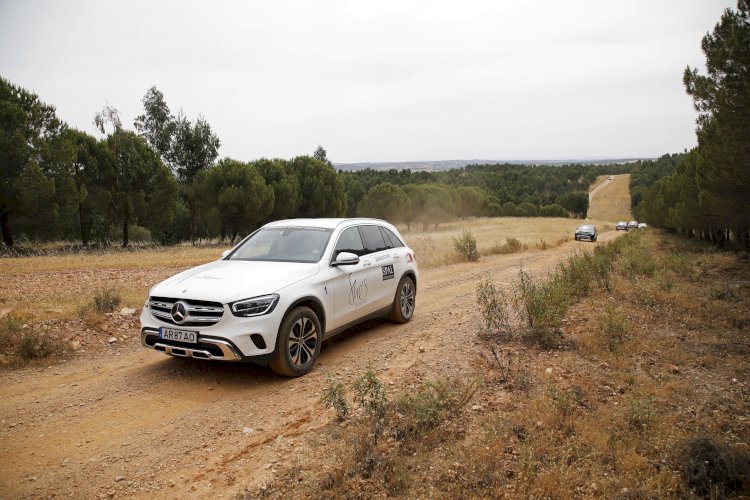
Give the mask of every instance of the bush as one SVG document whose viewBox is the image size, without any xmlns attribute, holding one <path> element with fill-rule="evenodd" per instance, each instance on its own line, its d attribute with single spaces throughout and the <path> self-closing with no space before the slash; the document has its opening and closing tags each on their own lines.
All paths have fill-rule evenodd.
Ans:
<svg viewBox="0 0 750 500">
<path fill-rule="evenodd" d="M 653 397 L 650 396 L 644 399 L 634 399 L 631 403 L 626 416 L 627 422 L 630 428 L 639 432 L 644 432 L 651 426 L 654 416 L 652 407 Z"/>
<path fill-rule="evenodd" d="M 29 331 L 24 334 L 19 343 L 16 350 L 16 354 L 21 360 L 26 361 L 37 359 L 43 359 L 59 353 L 64 349 L 46 336 L 33 331 Z"/>
<path fill-rule="evenodd" d="M 368 370 L 367 372 L 354 381 L 353 386 L 355 394 L 354 401 L 359 406 L 371 417 L 382 417 L 385 413 L 387 402 L 387 397 L 380 381 L 372 371 Z"/>
<path fill-rule="evenodd" d="M 326 407 L 335 409 L 339 420 L 342 421 L 346 419 L 349 411 L 349 407 L 344 394 L 344 387 L 342 383 L 334 381 L 328 374 L 326 389 L 325 388 L 321 397 L 321 401 Z"/>
<path fill-rule="evenodd" d="M 556 337 L 570 302 L 570 298 L 560 280 L 555 277 L 546 282 L 540 282 L 533 280 L 529 274 L 522 270 L 519 273 L 519 280 L 515 290 L 514 307 L 519 317 L 526 325 L 529 338 L 538 342 L 543 345 L 550 345 Z"/>
<path fill-rule="evenodd" d="M 20 333 L 25 319 L 12 313 L 0 318 L 0 352 L 9 352 L 13 344 L 14 344 Z"/>
<path fill-rule="evenodd" d="M 399 408 L 407 417 L 412 422 L 412 426 L 415 431 L 420 433 L 435 427 L 441 422 L 446 411 L 452 407 L 455 401 L 455 394 L 448 384 L 440 381 L 429 381 L 424 383 L 420 390 L 413 394 L 407 394 L 401 397 L 399 401 Z"/>
<path fill-rule="evenodd" d="M 702 497 L 723 498 L 727 496 L 746 495 L 750 494 L 750 478 L 748 474 L 750 467 L 750 455 L 745 451 L 732 448 L 709 437 L 694 437 L 684 441 L 677 447 L 677 463 L 684 481 L 693 493 Z"/>
<path fill-rule="evenodd" d="M 480 309 L 481 319 L 481 323 L 479 327 L 479 336 L 483 338 L 500 337 L 508 337 L 512 335 L 512 329 L 510 323 L 510 307 L 506 296 L 503 291 L 496 288 L 494 283 L 489 275 L 487 275 L 477 283 L 477 301 Z"/>
<path fill-rule="evenodd" d="M 456 252 L 462 260 L 471 262 L 479 260 L 479 253 L 478 253 L 476 240 L 470 230 L 463 230 L 459 238 L 453 238 L 454 246 Z"/>
<path fill-rule="evenodd" d="M 502 245 L 496 242 L 489 252 L 491 255 L 516 253 L 524 251 L 528 248 L 527 245 L 521 243 L 518 239 L 512 237 L 510 238 L 506 238 L 506 243 L 502 244 Z"/>
<path fill-rule="evenodd" d="M 116 290 L 109 288 L 98 291 L 94 295 L 91 304 L 93 310 L 100 314 L 108 312 L 113 312 L 121 302 L 121 298 L 119 294 Z"/>
<path fill-rule="evenodd" d="M 612 352 L 616 352 L 628 331 L 627 319 L 623 313 L 611 304 L 607 304 L 604 311 L 599 319 L 599 330 L 603 338 L 608 349 Z"/>
</svg>

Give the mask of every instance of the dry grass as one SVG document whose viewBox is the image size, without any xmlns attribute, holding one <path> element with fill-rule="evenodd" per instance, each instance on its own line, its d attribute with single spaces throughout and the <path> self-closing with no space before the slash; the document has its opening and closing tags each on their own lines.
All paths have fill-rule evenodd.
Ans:
<svg viewBox="0 0 750 500">
<path fill-rule="evenodd" d="M 461 258 L 455 253 L 453 239 L 460 236 L 463 230 L 470 230 L 477 242 L 478 251 L 482 255 L 491 255 L 497 253 L 495 250 L 512 238 L 520 242 L 520 251 L 530 248 L 545 250 L 558 246 L 562 243 L 571 239 L 576 227 L 581 224 L 581 220 L 560 218 L 472 218 L 443 224 L 437 228 L 424 232 L 414 224 L 410 233 L 405 226 L 399 228 L 408 245 L 415 250 L 420 268 L 431 268 L 461 262 Z"/>
<path fill-rule="evenodd" d="M 413 407 L 428 415 L 439 415 L 428 428 L 410 436 L 398 431 L 373 440 L 374 430 L 357 416 L 348 426 L 331 425 L 317 435 L 319 456 L 309 463 L 325 463 L 324 471 L 307 475 L 297 470 L 283 471 L 256 496 L 275 498 L 321 496 L 340 498 L 402 497 L 483 498 L 645 498 L 740 497 L 750 495 L 750 429 L 746 423 L 750 409 L 750 341 L 746 338 L 750 319 L 750 269 L 746 259 L 669 238 L 666 246 L 653 234 L 636 234 L 609 244 L 623 261 L 635 254 L 654 265 L 656 272 L 612 265 L 610 291 L 595 285 L 591 295 L 572 306 L 560 330 L 566 341 L 560 349 L 534 349 L 511 338 L 486 340 L 476 349 L 479 360 L 475 374 L 484 380 L 469 404 L 449 413 L 439 413 L 434 397 L 420 396 L 423 405 Z M 409 419 L 388 413 L 394 422 L 384 428 L 397 430 Z M 667 276 L 674 284 L 668 291 L 661 290 L 660 280 Z M 733 293 L 705 294 L 710 286 Z M 652 299 L 644 305 L 644 289 Z M 479 356 L 490 348 L 494 356 Z"/>
<path fill-rule="evenodd" d="M 622 220 L 627 221 L 632 220 L 632 214 L 630 209 L 631 201 L 629 186 L 630 180 L 630 174 L 614 175 L 613 180 L 608 184 L 595 193 L 591 200 L 588 215 L 590 219 L 615 223 Z M 592 186 L 593 189 L 609 176 L 600 176 Z"/>
</svg>

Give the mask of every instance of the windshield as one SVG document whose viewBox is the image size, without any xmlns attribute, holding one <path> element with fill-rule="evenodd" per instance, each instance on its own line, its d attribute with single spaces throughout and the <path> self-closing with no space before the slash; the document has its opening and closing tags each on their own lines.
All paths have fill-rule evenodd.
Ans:
<svg viewBox="0 0 750 500">
<path fill-rule="evenodd" d="M 270 261 L 289 262 L 303 262 L 310 263 L 319 262 L 333 229 L 310 227 L 276 227 L 274 228 L 262 228 L 252 235 L 227 258 L 231 260 Z"/>
</svg>

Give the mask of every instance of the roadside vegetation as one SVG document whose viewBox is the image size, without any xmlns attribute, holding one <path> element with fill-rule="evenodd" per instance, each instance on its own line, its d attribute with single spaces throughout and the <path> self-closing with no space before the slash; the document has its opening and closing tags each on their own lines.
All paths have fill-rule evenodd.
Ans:
<svg viewBox="0 0 750 500">
<path fill-rule="evenodd" d="M 606 498 L 686 497 L 726 498 L 750 495 L 750 432 L 745 422 L 750 408 L 750 342 L 746 337 L 750 306 L 750 269 L 744 257 L 714 250 L 710 245 L 693 243 L 674 237 L 641 232 L 628 234 L 590 252 L 575 255 L 547 276 L 533 276 L 522 270 L 510 286 L 492 281 L 491 269 L 477 284 L 477 339 L 473 371 L 454 377 L 409 380 L 405 391 L 389 395 L 375 373 L 367 370 L 349 387 L 330 377 L 320 405 L 331 410 L 332 420 L 313 448 L 320 457 L 307 457 L 307 466 L 283 469 L 274 481 L 244 495 L 248 498 L 359 497 L 541 497 L 596 496 Z"/>
</svg>

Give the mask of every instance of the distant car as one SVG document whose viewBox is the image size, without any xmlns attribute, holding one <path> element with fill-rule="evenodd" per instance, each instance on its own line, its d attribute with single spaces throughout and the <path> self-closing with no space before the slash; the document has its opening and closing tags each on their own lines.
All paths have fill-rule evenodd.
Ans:
<svg viewBox="0 0 750 500">
<path fill-rule="evenodd" d="M 592 242 L 596 242 L 598 234 L 595 225 L 582 225 L 577 228 L 575 232 L 575 240 L 588 240 Z"/>
<path fill-rule="evenodd" d="M 627 231 L 628 227 L 628 226 L 627 222 L 623 221 L 621 221 L 617 223 L 616 228 L 617 231 Z"/>
<path fill-rule="evenodd" d="M 644 229 L 648 227 L 646 223 L 638 223 L 637 228 L 640 229 Z"/>
<path fill-rule="evenodd" d="M 613 176 L 609 176 L 608 179 L 609 180 L 611 180 L 609 181 L 613 180 Z"/>
<path fill-rule="evenodd" d="M 638 227 L 638 222 L 636 221 L 630 221 L 627 225 L 627 230 L 637 229 Z"/>
</svg>

